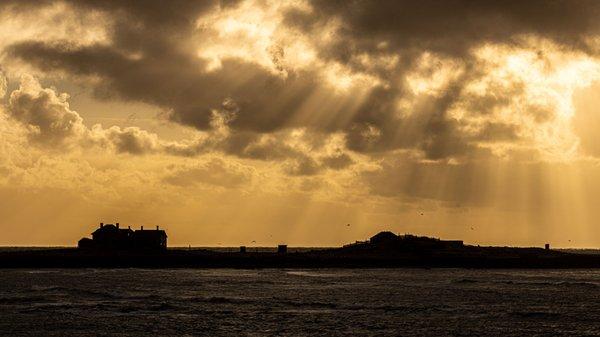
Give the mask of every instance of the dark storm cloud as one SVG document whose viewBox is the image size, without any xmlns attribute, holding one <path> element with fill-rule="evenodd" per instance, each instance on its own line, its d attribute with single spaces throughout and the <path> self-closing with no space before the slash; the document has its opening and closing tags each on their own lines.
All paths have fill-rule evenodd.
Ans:
<svg viewBox="0 0 600 337">
<path fill-rule="evenodd" d="M 26 42 L 11 47 L 11 53 L 47 71 L 62 69 L 75 74 L 87 76 L 99 76 L 105 80 L 96 87 L 96 94 L 103 98 L 119 98 L 145 102 L 163 107 L 172 111 L 170 116 L 175 121 L 202 129 L 208 129 L 212 110 L 219 108 L 229 99 L 233 98 L 239 112 L 230 125 L 238 129 L 268 132 L 283 128 L 291 112 L 295 110 L 317 85 L 310 76 L 293 76 L 283 79 L 272 74 L 267 70 L 257 65 L 236 60 L 225 60 L 221 69 L 208 73 L 202 71 L 206 64 L 200 59 L 176 52 L 151 55 L 144 49 L 142 59 L 136 59 L 113 47 L 99 46 L 82 47 L 74 50 L 66 45 L 49 45 L 38 42 Z"/>
<path fill-rule="evenodd" d="M 288 14 L 288 23 L 296 25 L 306 30 L 319 29 L 324 22 L 336 18 L 341 20 L 342 28 L 338 33 L 339 43 L 328 50 L 331 56 L 346 59 L 358 50 L 375 51 L 380 42 L 387 42 L 390 48 L 428 50 L 462 56 L 472 47 L 483 42 L 514 42 L 514 38 L 520 34 L 533 34 L 552 39 L 562 44 L 583 48 L 586 44 L 584 38 L 598 33 L 600 28 L 596 19 L 600 11 L 600 3 L 592 0 L 567 0 L 551 1 L 541 0 L 523 1 L 515 0 L 493 1 L 461 0 L 439 1 L 435 0 L 417 1 L 311 0 L 315 12 L 311 13 L 292 11 Z"/>
<path fill-rule="evenodd" d="M 305 134 L 301 138 L 302 143 L 309 146 L 310 150 L 300 149 L 286 143 L 288 135 L 284 133 L 276 133 L 268 135 L 263 135 L 255 133 L 241 132 L 233 135 L 229 137 L 221 143 L 214 145 L 214 149 L 243 158 L 268 161 L 284 161 L 284 171 L 292 175 L 305 176 L 318 174 L 326 169 L 340 170 L 347 167 L 354 163 L 351 157 L 346 153 L 341 150 L 329 155 L 318 156 L 317 153 L 323 149 L 324 145 L 321 134 L 315 134 L 311 133 Z"/>
<path fill-rule="evenodd" d="M 112 45 L 95 45 L 76 48 L 68 44 L 33 41 L 18 44 L 10 47 L 10 53 L 37 66 L 46 71 L 63 70 L 81 76 L 98 76 L 104 80 L 95 88 L 97 96 L 108 99 L 117 98 L 147 102 L 170 110 L 173 120 L 202 129 L 208 129 L 212 110 L 220 107 L 227 100 L 233 98 L 239 112 L 232 122 L 232 127 L 267 132 L 282 128 L 291 111 L 298 107 L 316 84 L 312 76 L 292 75 L 285 79 L 276 76 L 263 67 L 254 64 L 232 59 L 224 61 L 221 69 L 208 73 L 204 71 L 207 62 L 197 57 L 191 40 L 199 37 L 195 21 L 205 10 L 219 6 L 232 6 L 235 2 L 180 1 L 166 5 L 162 2 L 123 2 L 86 1 L 73 3 L 77 6 L 110 11 L 115 19 L 111 37 Z"/>
<path fill-rule="evenodd" d="M 355 123 L 348 133 L 348 147 L 353 150 L 361 152 L 383 152 L 401 148 L 417 149 L 422 150 L 428 159 L 440 159 L 451 156 L 461 156 L 473 148 L 468 136 L 459 132 L 460 122 L 447 116 L 448 109 L 457 102 L 465 79 L 459 79 L 453 84 L 440 96 L 425 95 L 418 97 L 410 115 L 400 119 L 395 116 L 394 100 L 391 96 L 396 97 L 384 88 L 374 92 L 368 103 L 360 111 Z"/>
<path fill-rule="evenodd" d="M 600 3 L 593 1 L 353 1 L 313 0 L 313 12 L 288 11 L 284 23 L 317 38 L 327 23 L 337 20 L 340 24 L 329 43 L 316 45 L 319 58 L 335 61 L 361 72 L 367 72 L 390 83 L 373 89 L 351 118 L 338 123 L 299 122 L 291 117 L 315 90 L 324 90 L 311 70 L 291 72 L 284 78 L 259 65 L 239 59 L 224 59 L 221 68 L 208 72 L 204 70 L 207 62 L 196 55 L 206 36 L 196 28 L 196 19 L 217 6 L 235 6 L 237 1 L 178 1 L 166 3 L 159 1 L 73 1 L 72 6 L 84 10 L 94 9 L 109 12 L 114 19 L 110 44 L 75 47 L 67 44 L 35 41 L 21 42 L 10 47 L 8 53 L 47 71 L 59 70 L 81 76 L 93 76 L 101 79 L 94 89 L 98 97 L 142 101 L 165 108 L 172 120 L 201 129 L 210 129 L 212 112 L 216 109 L 230 110 L 235 115 L 228 124 L 232 131 L 232 139 L 227 141 L 225 151 L 237 155 L 268 160 L 294 152 L 282 145 L 257 144 L 253 141 L 262 133 L 272 133 L 288 127 L 304 126 L 325 131 L 342 131 L 347 133 L 348 148 L 361 152 L 383 152 L 400 148 L 421 150 L 429 160 L 464 156 L 473 151 L 477 140 L 500 141 L 518 138 L 517 128 L 489 124 L 479 136 L 465 135 L 461 123 L 448 115 L 448 110 L 460 102 L 475 114 L 488 114 L 493 107 L 509 104 L 511 96 L 520 94 L 523 88 L 498 88 L 498 94 L 464 99 L 462 95 L 465 84 L 485 72 L 468 53 L 475 47 L 487 42 L 519 45 L 521 35 L 530 34 L 553 40 L 563 46 L 587 51 L 586 38 L 598 34 L 597 16 L 600 12 Z M 403 78 L 424 51 L 430 51 L 457 60 L 466 67 L 465 74 L 451 83 L 440 96 L 424 95 L 414 98 L 418 103 L 406 117 L 398 117 L 396 101 L 408 94 Z M 356 56 L 364 54 L 374 57 L 392 54 L 399 55 L 399 62 L 392 69 L 356 62 Z M 316 166 L 304 157 L 291 155 L 297 159 L 296 172 L 314 173 Z M 548 121 L 548 112 L 540 110 L 536 122 Z M 315 114 L 328 115 L 327 108 L 316 107 Z"/>
</svg>

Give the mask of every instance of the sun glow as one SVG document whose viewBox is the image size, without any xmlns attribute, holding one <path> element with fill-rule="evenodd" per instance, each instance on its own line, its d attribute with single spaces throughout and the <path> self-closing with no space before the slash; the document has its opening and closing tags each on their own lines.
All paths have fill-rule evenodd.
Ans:
<svg viewBox="0 0 600 337">
<path fill-rule="evenodd" d="M 450 59 L 444 59 L 426 51 L 420 58 L 413 70 L 405 78 L 408 85 L 414 95 L 437 95 L 449 85 L 453 81 L 459 78 L 464 72 L 463 65 L 458 61 Z"/>
<path fill-rule="evenodd" d="M 376 77 L 366 73 L 353 71 L 350 67 L 338 62 L 321 60 L 317 54 L 317 47 L 322 44 L 326 44 L 338 28 L 338 24 L 334 20 L 319 31 L 318 36 L 308 37 L 301 34 L 295 29 L 283 24 L 285 10 L 293 9 L 309 12 L 312 8 L 302 1 L 288 2 L 284 4 L 273 2 L 264 3 L 248 0 L 232 8 L 217 8 L 211 14 L 198 19 L 196 25 L 202 36 L 197 53 L 198 57 L 208 60 L 206 71 L 214 71 L 221 68 L 224 59 L 235 58 L 260 65 L 275 75 L 285 78 L 291 73 L 305 71 L 317 72 L 326 84 L 338 91 L 346 92 L 352 89 L 381 85 L 381 81 Z M 398 61 L 397 56 L 384 55 L 376 58 L 363 55 L 356 60 L 368 68 L 375 65 L 393 67 Z"/>
<path fill-rule="evenodd" d="M 534 45 L 529 49 L 518 49 L 501 46 L 487 45 L 474 52 L 485 67 L 486 75 L 468 85 L 465 94 L 481 97 L 489 96 L 490 92 L 500 93 L 505 96 L 496 96 L 496 100 L 505 100 L 510 103 L 494 109 L 489 117 L 509 123 L 521 126 L 520 135 L 526 139 L 530 139 L 533 147 L 541 151 L 547 160 L 576 160 L 578 139 L 573 133 L 570 121 L 574 113 L 573 98 L 575 90 L 587 87 L 594 81 L 600 78 L 600 65 L 592 59 L 584 55 L 566 52 L 546 42 L 543 46 L 544 53 L 537 52 Z M 474 121 L 481 122 L 486 117 L 478 117 Z"/>
</svg>

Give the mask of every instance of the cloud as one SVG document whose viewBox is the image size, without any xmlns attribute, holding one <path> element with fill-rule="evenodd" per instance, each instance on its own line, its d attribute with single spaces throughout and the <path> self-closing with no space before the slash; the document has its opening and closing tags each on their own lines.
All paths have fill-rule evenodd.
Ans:
<svg viewBox="0 0 600 337">
<path fill-rule="evenodd" d="M 160 151 L 159 149 L 164 146 L 161 142 L 156 134 L 150 133 L 137 127 L 129 127 L 121 128 L 117 126 L 113 126 L 107 129 L 103 129 L 100 125 L 95 125 L 92 129 L 88 137 L 92 144 L 98 144 L 105 147 L 111 147 L 119 153 L 128 153 L 138 155 L 150 153 L 155 153 Z"/>
<path fill-rule="evenodd" d="M 460 1 L 434 2 L 386 1 L 376 2 L 352 1 L 345 3 L 315 0 L 310 2 L 311 11 L 292 9 L 287 14 L 286 23 L 312 36 L 317 36 L 330 22 L 335 22 L 336 29 L 330 40 L 318 46 L 318 57 L 348 65 L 356 71 L 374 70 L 382 82 L 390 84 L 373 90 L 355 115 L 349 132 L 349 147 L 360 152 L 378 152 L 404 148 L 420 149 L 430 159 L 459 158 L 476 150 L 479 142 L 475 133 L 485 133 L 488 142 L 533 142 L 532 146 L 544 146 L 526 129 L 553 120 L 565 102 L 553 102 L 554 93 L 546 96 L 542 91 L 555 86 L 549 83 L 527 83 L 552 78 L 553 67 L 559 68 L 566 65 L 556 55 L 578 58 L 597 49 L 589 39 L 598 35 L 600 26 L 593 17 L 600 7 L 597 3 L 586 1 L 576 3 L 560 1 L 549 4 L 543 1 L 498 3 Z M 479 129 L 493 125 L 506 125 L 508 121 L 500 119 L 496 112 L 511 109 L 516 115 L 533 116 L 533 120 L 513 123 L 513 132 L 490 133 Z M 394 68 L 380 67 L 378 72 L 375 60 L 384 59 L 394 54 L 400 59 Z M 535 75 L 521 76 L 509 68 L 524 60 L 522 74 L 534 69 Z M 471 88 L 486 81 L 486 92 L 474 94 Z M 546 98 L 537 100 L 531 96 L 532 91 Z M 540 103 L 545 99 L 551 104 Z M 570 90 L 560 89 L 564 94 Z"/>
<path fill-rule="evenodd" d="M 469 50 L 478 45 L 489 42 L 500 43 L 518 43 L 517 36 L 531 34 L 541 36 L 571 47 L 586 49 L 586 36 L 595 35 L 599 32 L 600 26 L 595 18 L 600 11 L 600 5 L 593 1 L 555 1 L 550 4 L 541 0 L 523 2 L 519 1 L 497 2 L 477 2 L 458 0 L 441 2 L 435 1 L 386 1 L 370 2 L 357 0 L 349 2 L 321 0 L 310 1 L 312 11 L 291 10 L 288 14 L 288 23 L 304 30 L 320 29 L 325 21 L 338 20 L 341 28 L 337 31 L 336 40 L 324 51 L 329 52 L 328 56 L 346 60 L 353 54 L 361 51 L 372 52 L 383 47 L 398 50 L 428 50 L 449 55 L 468 56 Z"/>
<path fill-rule="evenodd" d="M 343 169 L 354 163 L 354 160 L 347 154 L 339 151 L 333 154 L 325 156 L 321 158 L 323 165 L 336 170 Z"/>
<path fill-rule="evenodd" d="M 562 237 L 564 223 L 577 224 L 568 231 L 589 239 L 595 216 L 594 201 L 598 200 L 598 127 L 596 89 L 585 94 L 590 100 L 574 104 L 573 96 L 600 79 L 598 1 L 527 1 L 477 2 L 468 0 L 428 1 L 247 0 L 233 1 L 51 1 L 7 1 L 0 3 L 0 63 L 10 82 L 0 75 L 0 95 L 6 97 L 0 110 L 0 193 L 8 197 L 11 209 L 35 199 L 31 215 L 13 214 L 29 226 L 19 233 L 35 232 L 39 209 L 45 215 L 76 200 L 81 216 L 56 220 L 54 226 L 69 222 L 68 236 L 79 237 L 82 223 L 105 216 L 170 223 L 173 237 L 196 238 L 196 242 L 219 242 L 226 231 L 245 234 L 230 242 L 250 242 L 260 232 L 311 238 L 300 242 L 314 243 L 313 234 L 331 224 L 330 235 L 345 242 L 371 234 L 374 223 L 399 225 L 396 230 L 479 239 L 487 235 L 500 243 L 542 232 Z M 126 126 L 88 124 L 88 106 L 95 117 L 103 121 L 140 112 L 127 109 L 157 110 L 167 120 L 129 119 Z M 50 85 L 84 92 L 74 100 Z M 487 224 L 486 233 L 461 229 L 474 223 Z M 353 224 L 346 237 L 340 238 L 338 224 Z M 44 239 L 53 242 L 56 231 L 47 230 Z M 63 202 L 47 205 L 58 194 Z M 103 105 L 115 110 L 102 116 Z M 10 213 L 4 227 L 13 226 Z M 535 244 L 536 234 L 525 244 Z"/>
<path fill-rule="evenodd" d="M 301 157 L 291 161 L 288 161 L 285 165 L 285 172 L 291 175 L 298 176 L 307 176 L 314 175 L 320 172 L 321 168 L 317 162 L 313 158 L 309 157 Z"/>
<path fill-rule="evenodd" d="M 5 112 L 11 119 L 21 124 L 27 131 L 27 136 L 33 144 L 48 149 L 58 149 L 62 150 L 77 147 L 88 147 L 97 146 L 110 149 L 119 153 L 142 154 L 158 152 L 172 144 L 158 140 L 158 136 L 136 127 L 121 128 L 117 126 L 113 126 L 106 129 L 99 125 L 94 125 L 91 129 L 85 126 L 82 117 L 75 111 L 70 108 L 68 101 L 69 96 L 65 93 L 60 94 L 51 88 L 43 88 L 37 79 L 29 75 L 24 75 L 18 88 L 11 92 Z"/>
<path fill-rule="evenodd" d="M 77 46 L 108 43 L 109 32 L 112 21 L 109 13 L 95 9 L 80 12 L 74 5 L 64 1 L 15 1 L 7 0 L 0 3 L 0 49 L 11 44 L 26 41 L 62 41 Z M 35 21 L 35 25 L 30 24 Z"/>
<path fill-rule="evenodd" d="M 144 153 L 158 149 L 185 155 L 216 150 L 239 156 L 264 160 L 293 159 L 298 172 L 317 172 L 318 160 L 304 158 L 280 136 L 296 129 L 306 129 L 325 138 L 343 132 L 349 150 L 374 155 L 403 149 L 420 152 L 425 160 L 468 160 L 483 153 L 480 149 L 496 147 L 488 155 L 509 154 L 495 145 L 536 148 L 547 158 L 557 159 L 572 149 L 575 138 L 559 115 L 564 114 L 574 88 L 584 86 L 600 75 L 592 56 L 600 26 L 595 19 L 600 7 L 596 2 L 581 1 L 477 3 L 460 1 L 414 3 L 409 1 L 351 2 L 318 1 L 292 2 L 279 6 L 269 1 L 177 2 L 167 9 L 159 2 L 143 3 L 69 2 L 69 11 L 94 11 L 111 17 L 105 39 L 79 44 L 57 39 L 18 39 L 5 49 L 7 57 L 25 62 L 49 74 L 59 72 L 88 82 L 100 99 L 119 99 L 149 103 L 167 110 L 170 120 L 214 134 L 215 112 L 227 115 L 227 137 L 197 140 L 195 144 L 164 144 L 139 130 L 132 129 L 109 132 L 117 151 Z"/>
<path fill-rule="evenodd" d="M 72 138 L 80 137 L 86 130 L 81 118 L 77 112 L 71 110 L 67 101 L 69 95 L 65 94 L 58 94 L 52 89 L 46 88 L 42 88 L 38 81 L 30 76 L 23 76 L 21 83 L 19 88 L 11 93 L 8 104 L 7 111 L 10 116 L 24 125 L 30 132 L 30 138 L 39 144 L 50 146 L 61 144 Z"/>
<path fill-rule="evenodd" d="M 291 130 L 268 134 L 252 132 L 233 132 L 230 127 L 232 112 L 226 109 L 213 112 L 210 124 L 212 129 L 197 135 L 193 138 L 176 141 L 168 141 L 155 134 L 135 126 L 127 127 L 111 126 L 106 128 L 98 124 L 94 125 L 90 128 L 84 125 L 82 116 L 70 108 L 67 93 L 58 94 L 54 88 L 43 88 L 35 77 L 24 75 L 18 88 L 12 92 L 5 110 L 8 118 L 22 126 L 29 143 L 45 150 L 67 152 L 74 149 L 101 149 L 116 153 L 124 153 L 134 155 L 145 155 L 149 154 L 194 157 L 210 153 L 218 153 L 249 160 L 274 161 L 283 163 L 283 171 L 291 175 L 316 175 L 326 168 L 343 169 L 354 162 L 344 151 L 338 139 L 330 137 L 326 143 L 321 135 L 306 131 Z M 169 181 L 174 182 L 198 173 L 196 169 Z"/>
<path fill-rule="evenodd" d="M 4 95 L 5 97 L 7 91 L 7 87 L 8 83 L 7 84 L 7 79 L 1 71 L 0 69 L 0 98 L 4 98 Z"/>
<path fill-rule="evenodd" d="M 194 186 L 198 184 L 202 184 L 228 188 L 236 188 L 250 183 L 254 174 L 254 170 L 250 167 L 234 163 L 230 161 L 226 162 L 221 159 L 215 158 L 207 162 L 200 164 L 173 168 L 173 172 L 167 175 L 163 180 L 172 185 L 183 187 L 187 187 Z"/>
</svg>

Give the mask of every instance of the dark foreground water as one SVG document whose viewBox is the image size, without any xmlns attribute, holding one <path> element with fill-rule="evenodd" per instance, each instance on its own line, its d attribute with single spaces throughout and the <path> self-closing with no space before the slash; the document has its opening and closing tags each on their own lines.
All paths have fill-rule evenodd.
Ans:
<svg viewBox="0 0 600 337">
<path fill-rule="evenodd" d="M 376 336 L 421 335 L 439 336 L 450 335 L 486 335 L 499 336 L 522 335 L 600 335 L 600 271 L 539 271 L 419 270 L 405 269 L 383 270 L 174 270 L 0 270 L 0 334 L 7 336 L 86 336 L 100 335 L 167 336 L 195 335 L 218 336 L 264 336 L 275 335 L 288 336 L 371 335 Z"/>
</svg>

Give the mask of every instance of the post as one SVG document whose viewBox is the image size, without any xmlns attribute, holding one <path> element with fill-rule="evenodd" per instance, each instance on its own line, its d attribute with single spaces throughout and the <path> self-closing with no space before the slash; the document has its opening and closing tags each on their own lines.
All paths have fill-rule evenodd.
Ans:
<svg viewBox="0 0 600 337">
<path fill-rule="evenodd" d="M 144 227 L 142 225 L 141 228 L 142 232 L 144 229 Z"/>
<path fill-rule="evenodd" d="M 102 228 L 104 224 L 104 223 L 101 222 L 100 224 L 100 228 Z"/>
<path fill-rule="evenodd" d="M 550 249 L 550 245 L 551 244 L 547 243 L 545 245 L 545 250 L 549 250 Z"/>
</svg>

